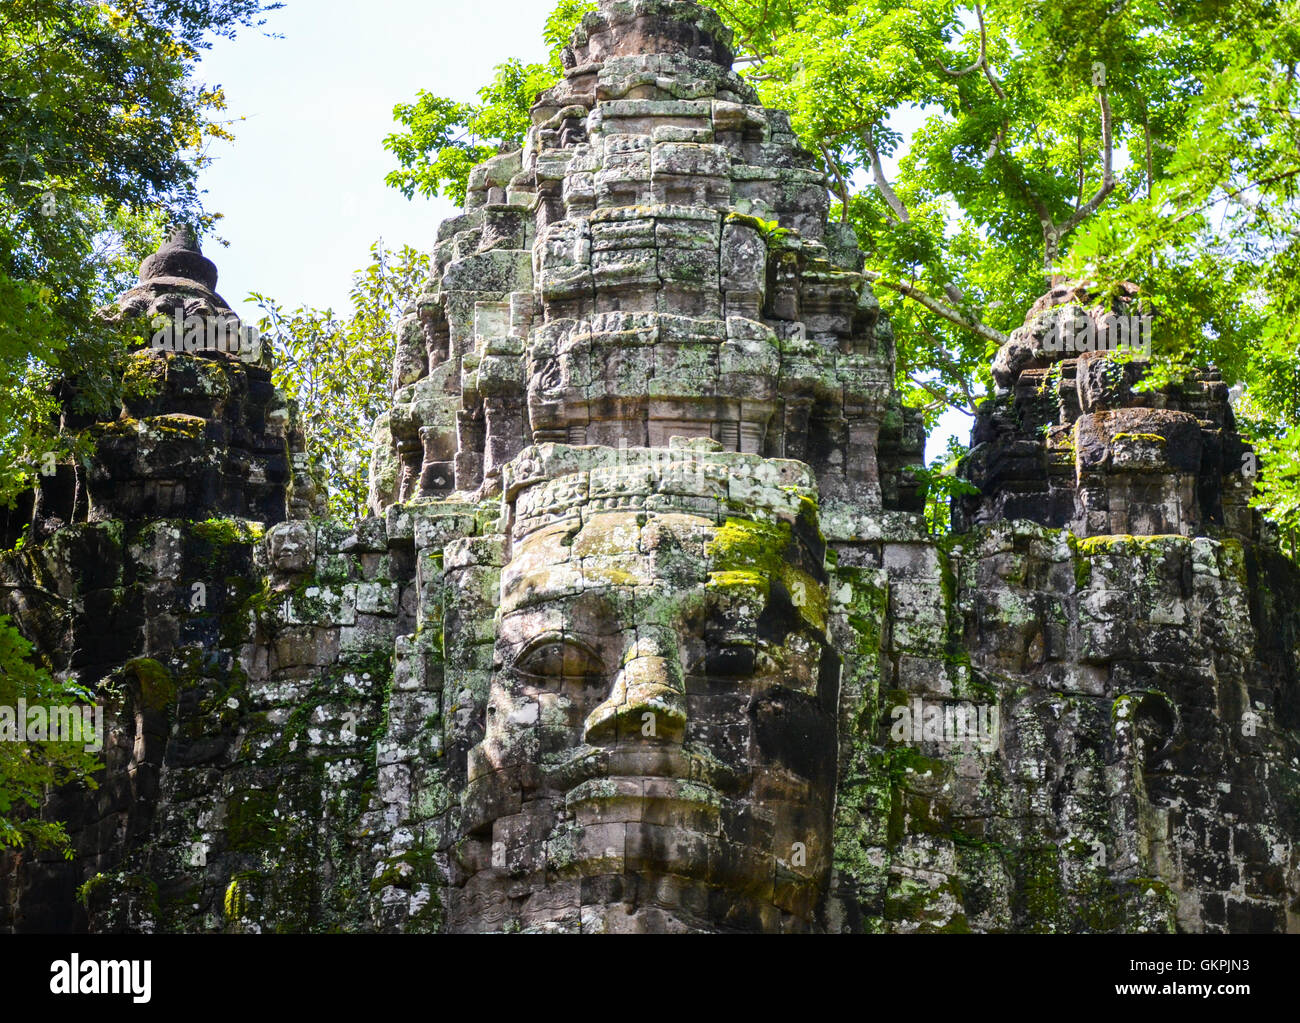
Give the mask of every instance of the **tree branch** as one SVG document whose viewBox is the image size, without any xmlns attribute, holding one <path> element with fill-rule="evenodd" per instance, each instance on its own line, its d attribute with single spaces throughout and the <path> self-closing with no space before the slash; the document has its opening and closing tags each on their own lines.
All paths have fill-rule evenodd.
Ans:
<svg viewBox="0 0 1300 1023">
<path fill-rule="evenodd" d="M 936 356 L 954 375 L 966 400 L 966 410 L 967 414 L 973 415 L 976 408 L 976 400 L 971 392 L 968 379 L 957 362 L 947 350 L 939 339 L 929 332 L 923 330 L 922 332 L 925 338 L 934 345 Z"/>
<path fill-rule="evenodd" d="M 903 223 L 909 223 L 912 218 L 886 178 L 878 151 L 869 130 L 862 134 L 863 143 L 870 157 L 874 180 L 882 196 L 890 207 Z"/>
<path fill-rule="evenodd" d="M 1147 184 L 1147 198 L 1152 196 L 1154 186 L 1153 163 L 1151 135 L 1148 119 L 1144 109 L 1144 120 L 1145 160 Z"/>
<path fill-rule="evenodd" d="M 944 407 L 954 407 L 950 397 L 942 392 L 937 390 L 933 386 L 911 374 L 907 374 L 908 381 L 930 395 L 940 405 Z"/>
<path fill-rule="evenodd" d="M 915 301 L 930 311 L 951 323 L 986 339 L 1001 344 L 1005 343 L 1008 339 L 1007 335 L 988 326 L 965 317 L 958 311 L 909 284 L 888 279 L 879 273 L 868 269 L 862 272 L 871 283 L 879 285 Z"/>
<path fill-rule="evenodd" d="M 1104 85 L 1098 87 L 1098 99 L 1102 116 L 1103 154 L 1103 181 L 1098 190 L 1088 202 L 1078 208 L 1065 223 L 1056 228 L 1057 237 L 1061 237 L 1073 230 L 1081 222 L 1096 211 L 1114 189 L 1116 181 L 1113 172 L 1113 148 L 1111 112 Z"/>
<path fill-rule="evenodd" d="M 1300 167 L 1294 167 L 1288 170 L 1260 179 L 1228 192 L 1222 198 L 1226 200 L 1232 199 L 1247 191 L 1260 186 L 1274 183 L 1300 174 Z M 1172 224 L 1177 224 L 1213 205 L 1221 199 L 1211 198 L 1205 202 L 1180 214 L 1171 221 Z"/>
<path fill-rule="evenodd" d="M 997 96 L 1002 100 L 1006 100 L 1006 95 L 997 76 L 993 71 L 987 56 L 987 32 L 981 4 L 975 3 L 975 9 L 979 28 L 980 42 L 978 59 L 967 68 L 956 71 L 947 68 L 942 61 L 936 61 L 945 74 L 955 78 L 961 78 L 977 70 L 982 70 Z"/>
<path fill-rule="evenodd" d="M 849 223 L 849 191 L 847 183 L 837 163 L 832 157 L 825 144 L 819 141 L 818 145 L 827 164 L 831 170 L 837 182 L 842 209 L 840 224 Z"/>
<path fill-rule="evenodd" d="M 874 180 L 882 196 L 902 223 L 911 223 L 910 214 L 888 181 L 884 171 L 878 150 L 869 130 L 862 133 L 862 141 L 870 156 Z M 965 302 L 965 293 L 953 283 L 944 285 L 945 292 L 952 303 L 960 305 Z"/>
</svg>

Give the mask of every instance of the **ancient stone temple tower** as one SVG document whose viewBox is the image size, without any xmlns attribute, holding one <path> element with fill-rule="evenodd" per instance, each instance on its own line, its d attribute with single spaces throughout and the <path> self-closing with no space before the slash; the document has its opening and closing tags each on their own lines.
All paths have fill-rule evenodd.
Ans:
<svg viewBox="0 0 1300 1023">
<path fill-rule="evenodd" d="M 1214 529 L 1242 539 L 1258 538 L 1258 522 L 1248 503 L 1258 462 L 1236 431 L 1226 386 L 1216 370 L 1205 370 L 1181 387 L 1150 393 L 1135 391 L 1147 363 L 1109 358 L 1110 334 L 1132 334 L 1124 346 L 1133 351 L 1142 328 L 1139 303 L 1132 294 L 1103 310 L 1085 288 L 1062 284 L 1033 305 L 1024 324 L 1001 349 L 992 368 L 998 393 L 980 411 L 972 439 L 975 451 L 963 469 L 981 492 L 960 502 L 958 520 L 972 524 L 1023 517 L 1053 527 L 1069 527 L 1076 536 L 1134 533 L 1200 535 Z"/>
<path fill-rule="evenodd" d="M 179 518 L 198 520 L 226 516 L 276 524 L 291 513 L 300 517 L 315 509 L 309 478 L 299 470 L 295 490 L 293 468 L 306 466 L 301 435 L 294 430 L 284 402 L 272 385 L 268 359 L 216 291 L 217 267 L 202 254 L 192 233 L 182 228 L 142 264 L 138 284 L 122 296 L 114 317 L 147 322 L 147 348 L 132 355 L 125 377 L 121 417 L 96 424 L 68 413 L 63 424 L 69 431 L 85 430 L 94 437 L 96 456 L 85 474 L 72 462 L 43 477 L 0 539 L 10 548 L 29 522 L 37 539 L 75 522 Z M 175 352 L 176 358 L 158 359 L 155 347 Z"/>
<path fill-rule="evenodd" d="M 1100 316 L 1085 289 L 1048 295 L 997 359 L 998 392 L 981 411 L 969 464 L 981 492 L 961 503 L 953 536 L 928 533 L 913 475 L 925 438 L 894 390 L 893 334 L 862 274 L 856 239 L 827 222 L 827 185 L 779 112 L 765 109 L 731 67 L 730 36 L 712 11 L 682 1 L 619 0 L 586 17 L 567 54 L 564 80 L 537 100 L 526 147 L 475 169 L 466 211 L 439 230 L 433 275 L 401 326 L 389 413 L 376 423 L 369 519 L 345 524 L 320 517 L 293 418 L 266 384 L 265 363 L 212 352 L 137 352 L 131 372 L 155 382 L 108 423 L 82 424 L 99 446 L 85 513 L 61 491 L 33 499 L 34 542 L 0 555 L 0 600 L 53 668 L 97 690 L 111 714 L 102 791 L 57 793 L 41 811 L 70 822 L 75 858 L 27 852 L 0 857 L 0 929 L 118 931 L 1279 931 L 1300 929 L 1300 577 L 1264 540 L 1238 469 L 1249 461 L 1213 373 L 1152 395 L 1135 388 L 1142 365 L 1052 352 L 1042 318 L 1063 311 Z M 123 312 L 218 315 L 215 270 L 181 237 L 148 263 Z M 167 446 L 177 416 L 193 448 Z"/>
<path fill-rule="evenodd" d="M 382 433 L 371 504 L 377 513 L 394 502 L 455 492 L 499 493 L 502 467 L 530 443 L 664 448 L 671 437 L 712 439 L 727 451 L 801 460 L 815 470 L 823 501 L 845 511 L 917 507 L 915 486 L 901 469 L 920 460 L 923 437 L 918 418 L 903 411 L 893 389 L 893 333 L 863 277 L 856 240 L 847 226 L 827 223 L 828 196 L 823 175 L 792 134 L 787 115 L 761 107 L 753 90 L 731 70 L 730 35 L 710 9 L 671 4 L 610 4 L 586 19 L 565 56 L 565 80 L 537 100 L 525 150 L 494 158 L 472 173 L 466 214 L 442 225 L 435 253 L 434 287 L 404 324 L 394 377 L 395 408 Z"/>
</svg>

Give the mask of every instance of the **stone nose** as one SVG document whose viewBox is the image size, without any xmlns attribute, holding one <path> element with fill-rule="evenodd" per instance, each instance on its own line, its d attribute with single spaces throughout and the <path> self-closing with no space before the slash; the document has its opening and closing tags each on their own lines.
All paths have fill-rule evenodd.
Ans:
<svg viewBox="0 0 1300 1023">
<path fill-rule="evenodd" d="M 680 744 L 684 737 L 686 714 L 684 683 L 679 665 L 655 647 L 639 644 L 628 655 L 614 681 L 609 697 L 589 714 L 584 725 L 584 740 L 591 745 L 611 745 L 617 742 L 634 742 L 638 741 Z"/>
</svg>

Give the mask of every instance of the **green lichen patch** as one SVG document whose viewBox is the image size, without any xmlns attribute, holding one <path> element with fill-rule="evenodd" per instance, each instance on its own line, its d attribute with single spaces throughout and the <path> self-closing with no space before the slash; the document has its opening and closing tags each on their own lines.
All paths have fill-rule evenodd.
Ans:
<svg viewBox="0 0 1300 1023">
<path fill-rule="evenodd" d="M 1114 434 L 1111 439 L 1113 443 L 1127 440 L 1159 444 L 1163 445 L 1166 441 L 1166 438 L 1154 433 L 1122 432 Z"/>
<path fill-rule="evenodd" d="M 167 414 L 148 418 L 142 421 L 147 431 L 163 438 L 195 441 L 203 439 L 206 431 L 206 421 L 199 417 L 181 414 Z"/>
<path fill-rule="evenodd" d="M 1076 590 L 1081 591 L 1090 588 L 1092 577 L 1092 566 L 1090 556 L 1080 550 L 1079 539 L 1072 533 L 1067 535 L 1067 541 L 1071 550 L 1073 570 Z"/>
<path fill-rule="evenodd" d="M 192 531 L 197 538 L 215 546 L 228 546 L 236 544 L 251 544 L 261 542 L 265 534 L 265 526 L 257 521 L 238 519 L 212 519 L 193 524 Z"/>
<path fill-rule="evenodd" d="M 176 701 L 177 687 L 170 671 L 158 661 L 148 658 L 138 658 L 124 664 L 124 670 L 127 676 L 134 679 L 138 686 L 144 706 L 153 711 L 164 711 Z"/>
<path fill-rule="evenodd" d="M 748 228 L 760 234 L 766 235 L 774 229 L 775 222 L 764 221 L 757 217 L 732 211 L 724 219 L 724 224 L 728 224 Z"/>
<path fill-rule="evenodd" d="M 1126 534 L 1102 535 L 1073 539 L 1073 547 L 1081 557 L 1090 558 L 1105 555 L 1123 557 L 1141 556 L 1147 554 L 1163 554 L 1188 542 L 1184 536 L 1174 534 L 1137 535 Z"/>
<path fill-rule="evenodd" d="M 128 402 L 143 401 L 160 395 L 166 376 L 166 363 L 147 352 L 136 352 L 128 357 L 122 383 L 123 396 Z"/>
<path fill-rule="evenodd" d="M 817 579 L 799 566 L 802 554 L 790 523 L 771 524 L 730 517 L 706 547 L 706 554 L 711 560 L 710 585 L 718 587 L 750 586 L 771 591 L 774 584 L 779 584 L 804 620 L 819 630 L 825 630 L 827 605 L 824 587 Z"/>
<path fill-rule="evenodd" d="M 110 873 L 97 873 L 77 888 L 76 898 L 100 932 L 123 932 L 151 929 L 160 915 L 158 885 L 149 876 L 128 871 L 118 871 Z"/>
<path fill-rule="evenodd" d="M 254 852 L 276 847 L 279 843 L 279 823 L 274 813 L 277 801 L 275 792 L 264 790 L 250 790 L 233 794 L 227 801 L 226 832 L 229 848 L 238 852 Z"/>
<path fill-rule="evenodd" d="M 240 918 L 245 914 L 247 907 L 247 895 L 238 879 L 233 879 L 227 887 L 223 900 L 223 909 L 226 919 L 232 922 Z"/>
</svg>

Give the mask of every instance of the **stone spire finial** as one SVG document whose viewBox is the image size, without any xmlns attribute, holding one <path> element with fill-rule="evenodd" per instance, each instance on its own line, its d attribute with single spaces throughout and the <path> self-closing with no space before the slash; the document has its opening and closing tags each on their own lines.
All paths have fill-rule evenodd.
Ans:
<svg viewBox="0 0 1300 1023">
<path fill-rule="evenodd" d="M 187 225 L 178 225 L 173 227 L 166 242 L 157 251 L 142 262 L 139 277 L 140 284 L 170 279 L 197 283 L 210 290 L 215 290 L 218 278 L 216 265 L 203 255 L 195 231 Z"/>
<path fill-rule="evenodd" d="M 128 316 L 143 314 L 171 314 L 177 308 L 182 308 L 185 314 L 212 315 L 230 312 L 230 307 L 216 291 L 218 272 L 215 263 L 203 255 L 195 231 L 187 225 L 175 225 L 160 248 L 141 262 L 137 285 L 123 294 L 117 305 L 121 313 Z"/>
<path fill-rule="evenodd" d="M 710 61 L 730 70 L 734 60 L 733 32 L 725 26 L 715 11 L 695 3 L 678 0 L 602 0 L 598 10 L 587 15 L 575 33 L 570 49 L 565 55 L 566 67 L 576 67 L 614 57 L 653 54 L 682 54 L 697 59 Z"/>
</svg>

